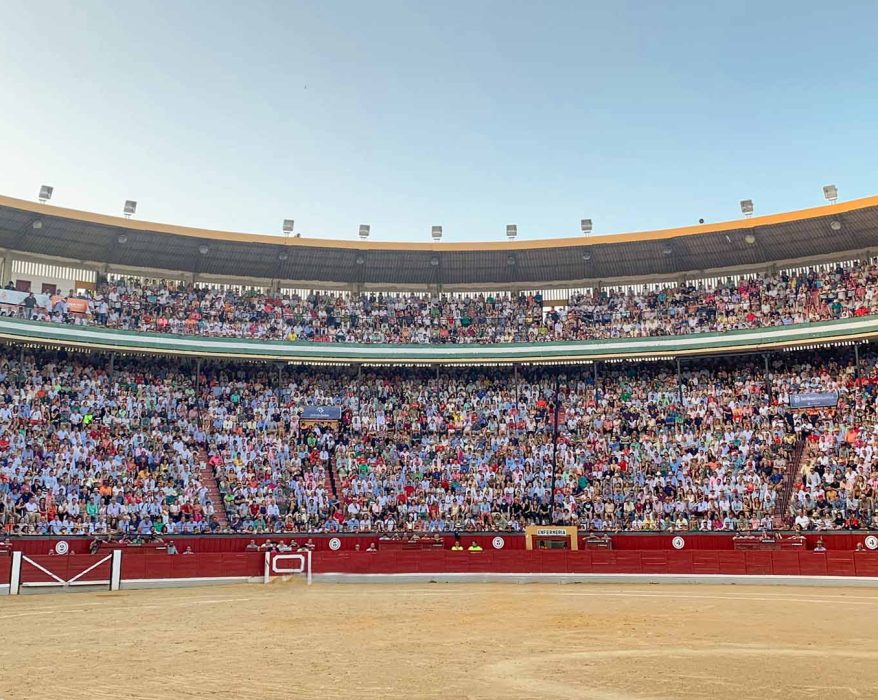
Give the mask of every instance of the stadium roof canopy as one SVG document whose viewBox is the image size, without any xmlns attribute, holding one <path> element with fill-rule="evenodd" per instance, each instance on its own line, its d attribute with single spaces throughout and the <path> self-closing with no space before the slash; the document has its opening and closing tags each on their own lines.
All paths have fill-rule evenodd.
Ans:
<svg viewBox="0 0 878 700">
<path fill-rule="evenodd" d="M 211 277 L 277 280 L 288 286 L 338 286 L 372 288 L 524 288 L 586 286 L 602 281 L 679 277 L 702 278 L 721 271 L 756 269 L 862 256 L 878 249 L 878 196 L 793 212 L 683 228 L 614 235 L 507 242 L 437 243 L 403 243 L 297 238 L 212 231 L 95 214 L 0 196 L 0 249 L 116 270 L 165 271 Z"/>
</svg>

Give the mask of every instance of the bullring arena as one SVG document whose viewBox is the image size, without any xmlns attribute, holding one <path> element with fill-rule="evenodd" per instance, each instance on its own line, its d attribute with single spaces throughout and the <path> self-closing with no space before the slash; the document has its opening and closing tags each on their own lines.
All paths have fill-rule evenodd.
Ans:
<svg viewBox="0 0 878 700">
<path fill-rule="evenodd" d="M 874 632 L 878 619 L 878 591 L 868 588 L 730 586 L 497 584 L 314 584 L 310 589 L 298 582 L 268 585 L 23 597 L 0 606 L 0 630 L 7 641 L 0 652 L 0 696 L 7 698 L 55 697 L 100 698 L 210 697 L 433 698 L 811 698 L 874 697 L 878 689 Z"/>
<path fill-rule="evenodd" d="M 375 244 L 228 234 L 97 215 L 0 197 L 0 274 L 7 280 L 0 302 L 0 697 L 607 698 L 871 698 L 878 694 L 878 587 L 878 263 L 867 244 L 878 246 L 878 197 L 777 215 L 645 234 L 493 244 Z"/>
</svg>

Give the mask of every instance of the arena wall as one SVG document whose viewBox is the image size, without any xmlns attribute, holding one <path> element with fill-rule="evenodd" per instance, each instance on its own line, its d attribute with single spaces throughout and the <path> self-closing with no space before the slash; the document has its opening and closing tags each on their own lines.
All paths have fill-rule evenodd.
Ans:
<svg viewBox="0 0 878 700">
<path fill-rule="evenodd" d="M 313 575 L 349 575 L 353 576 L 475 574 L 496 575 L 661 575 L 795 577 L 841 577 L 878 578 L 878 552 L 750 551 L 527 551 L 523 550 L 464 552 L 441 550 L 402 552 L 317 552 L 313 558 Z M 265 554 L 261 552 L 242 552 L 166 556 L 128 553 L 122 557 L 121 584 L 123 588 L 148 587 L 152 585 L 182 585 L 261 581 L 265 570 Z M 24 587 L 47 587 L 76 578 L 76 585 L 109 585 L 110 565 L 106 557 L 91 555 L 55 556 L 35 555 L 22 560 L 21 581 Z M 0 561 L 0 586 L 9 586 L 12 557 L 3 557 Z"/>
<path fill-rule="evenodd" d="M 189 545 L 195 553 L 242 553 L 252 538 L 258 545 L 268 539 L 275 542 L 295 540 L 300 544 L 310 539 L 318 552 L 331 552 L 331 540 L 338 540 L 338 552 L 352 552 L 358 544 L 363 551 L 372 543 L 381 544 L 379 534 L 334 534 L 277 533 L 265 535 L 170 536 L 166 540 L 173 540 L 181 553 Z M 609 534 L 613 551 L 673 551 L 673 539 L 683 537 L 685 551 L 733 551 L 737 548 L 735 535 L 731 533 L 674 532 L 670 533 L 621 533 Z M 812 550 L 821 539 L 827 551 L 854 551 L 858 545 L 865 546 L 867 537 L 878 536 L 878 532 L 858 531 L 834 532 L 803 532 L 805 550 Z M 19 537 L 12 540 L 13 549 L 32 555 L 44 555 L 60 541 L 66 542 L 73 553 L 87 555 L 92 538 L 82 537 Z M 524 534 L 504 532 L 483 532 L 479 533 L 460 533 L 461 540 L 466 546 L 474 540 L 485 550 L 493 549 L 495 537 L 503 538 L 503 550 L 522 550 L 526 547 Z M 450 549 L 455 540 L 455 534 L 440 534 L 444 549 Z M 129 545 L 121 547 L 128 551 L 156 552 L 154 547 Z M 586 533 L 580 533 L 580 550 L 587 550 Z M 101 551 L 117 546 L 104 544 Z M 777 533 L 785 537 L 796 533 L 789 533 Z"/>
<path fill-rule="evenodd" d="M 366 536 L 334 537 L 314 537 L 313 574 L 338 580 L 340 576 L 437 575 L 562 575 L 581 576 L 622 575 L 761 577 L 829 577 L 878 579 L 878 550 L 856 551 L 856 547 L 872 536 L 866 533 L 841 533 L 807 536 L 804 544 L 795 550 L 741 551 L 727 548 L 735 539 L 727 535 L 614 535 L 613 549 L 587 550 L 524 550 L 522 536 L 482 534 L 465 537 L 467 543 L 474 540 L 483 544 L 483 551 L 451 551 L 443 541 L 443 549 L 387 549 L 369 553 L 363 549 L 375 538 Z M 121 563 L 121 588 L 163 585 L 190 585 L 263 580 L 266 564 L 264 551 L 242 551 L 250 539 L 233 537 L 201 538 L 175 538 L 178 547 L 192 546 L 196 554 L 171 556 L 154 547 L 122 547 Z M 75 585 L 108 585 L 111 577 L 110 547 L 96 554 L 48 555 L 48 548 L 64 541 L 71 552 L 76 552 L 87 540 L 40 539 L 15 541 L 16 551 L 23 551 L 20 578 L 25 588 L 54 586 L 75 580 Z M 8 589 L 13 569 L 13 556 L 1 556 L 0 561 L 0 587 Z M 208 547 L 235 547 L 238 551 L 207 551 Z M 827 551 L 813 551 L 818 537 L 823 541 Z M 26 550 L 38 547 L 40 553 L 26 554 Z"/>
</svg>

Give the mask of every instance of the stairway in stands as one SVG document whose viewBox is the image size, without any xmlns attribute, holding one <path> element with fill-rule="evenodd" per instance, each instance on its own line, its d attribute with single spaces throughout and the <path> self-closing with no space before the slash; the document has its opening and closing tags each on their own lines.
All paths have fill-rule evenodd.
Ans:
<svg viewBox="0 0 878 700">
<path fill-rule="evenodd" d="M 222 498 L 215 475 L 214 469 L 209 465 L 208 460 L 209 457 L 206 450 L 202 448 L 199 453 L 198 458 L 199 464 L 202 465 L 199 470 L 199 476 L 202 484 L 207 487 L 209 497 L 215 509 L 215 515 L 222 529 L 228 528 L 229 523 Z"/>
<path fill-rule="evenodd" d="M 808 449 L 806 440 L 800 439 L 796 444 L 787 465 L 782 484 L 781 494 L 776 503 L 773 517 L 776 527 L 789 528 L 792 520 L 789 510 L 789 506 L 794 487 L 800 481 L 802 461 Z"/>
</svg>

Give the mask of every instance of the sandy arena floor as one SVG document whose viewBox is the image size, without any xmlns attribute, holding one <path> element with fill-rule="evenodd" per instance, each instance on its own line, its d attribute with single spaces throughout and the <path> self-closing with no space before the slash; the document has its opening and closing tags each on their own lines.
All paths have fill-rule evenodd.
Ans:
<svg viewBox="0 0 878 700">
<path fill-rule="evenodd" d="M 0 598 L 0 698 L 459 698 L 835 698 L 878 697 L 878 589 L 856 589 L 708 586 L 448 584 L 380 585 L 316 584 L 309 589 L 299 582 L 233 587 L 44 595 Z"/>
</svg>

